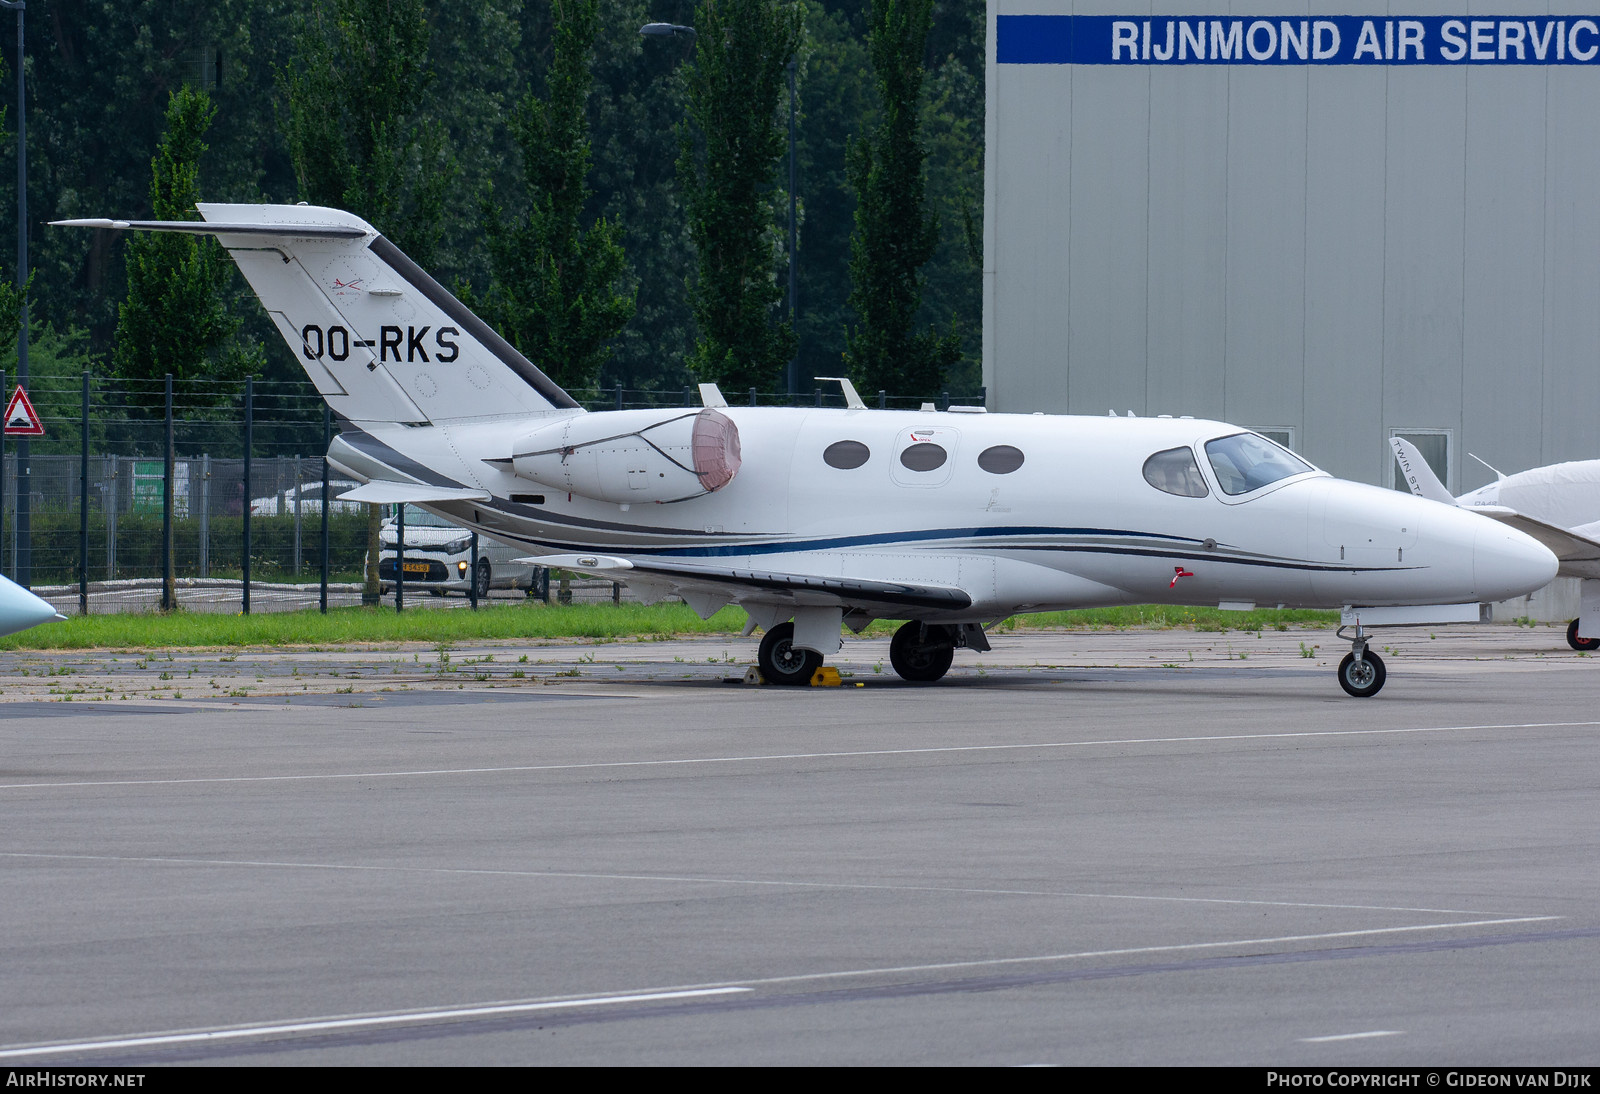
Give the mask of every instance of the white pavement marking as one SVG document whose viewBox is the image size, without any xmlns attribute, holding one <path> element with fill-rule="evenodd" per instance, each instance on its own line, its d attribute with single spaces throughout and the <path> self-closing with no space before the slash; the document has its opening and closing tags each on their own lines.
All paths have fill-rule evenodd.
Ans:
<svg viewBox="0 0 1600 1094">
<path fill-rule="evenodd" d="M 1515 913 L 1459 909 L 1224 898 L 1214 898 L 953 886 L 786 880 L 683 875 L 658 875 L 594 872 L 359 864 L 195 858 L 175 856 L 131 856 L 36 852 L 0 851 L 0 859 L 19 859 L 191 866 L 205 866 L 518 878 L 648 882 L 828 890 L 953 893 L 971 895 L 996 895 L 1095 900 L 1114 900 L 1430 914 L 1510 916 Z"/>
<path fill-rule="evenodd" d="M 1572 721 L 1375 729 L 1312 731 L 999 744 L 780 754 L 767 754 L 493 767 L 373 771 L 313 774 L 150 779 L 94 780 L 0 784 L 0 790 L 19 790 L 122 786 L 162 786 L 446 776 L 481 774 L 508 774 L 807 760 L 815 760 L 1144 745 L 1423 734 L 1493 730 L 1598 727 L 1600 721 Z"/>
<path fill-rule="evenodd" d="M 1484 920 L 1470 923 L 1422 924 L 1374 929 L 1115 949 L 954 962 L 844 970 L 662 988 L 558 1000 L 480 1004 L 452 1008 L 311 1019 L 250 1026 L 157 1033 L 65 1043 L 0 1048 L 0 1059 L 221 1041 L 303 1033 L 316 1033 L 435 1021 L 649 1001 L 681 999 L 750 992 L 760 987 L 878 976 L 889 976 L 1192 951 L 1244 946 L 1276 945 L 1377 935 L 1547 921 L 1562 918 L 1557 915 Z M 1375 1031 L 1367 1033 L 1307 1040 L 1334 1040 L 1397 1034 L 1403 1031 Z"/>
<path fill-rule="evenodd" d="M 356 1030 L 412 1023 L 476 1018 L 562 1009 L 734 994 L 752 990 L 744 987 L 720 987 L 568 999 L 555 1001 L 480 1005 L 455 1008 L 350 1017 L 327 1018 L 253 1026 L 153 1034 L 37 1046 L 0 1049 L 0 1059 L 226 1041 L 298 1034 Z"/>
<path fill-rule="evenodd" d="M 836 971 L 823 973 L 740 980 L 738 984 L 751 987 L 842 978 L 854 978 L 1008 966 L 1191 951 L 1244 946 L 1274 945 L 1378 935 L 1550 921 L 1565 918 L 1561 916 L 1532 916 L 1526 917 L 1488 919 L 1474 922 L 1422 924 L 1348 931 L 1115 949 L 1008 958 Z M 683 989 L 715 986 L 719 984 L 685 985 Z"/>
<path fill-rule="evenodd" d="M 1299 1039 L 1305 1043 L 1321 1043 L 1336 1042 L 1399 1035 L 1403 1035 L 1405 1031 L 1376 1030 L 1356 1033 L 1303 1038 Z"/>
</svg>

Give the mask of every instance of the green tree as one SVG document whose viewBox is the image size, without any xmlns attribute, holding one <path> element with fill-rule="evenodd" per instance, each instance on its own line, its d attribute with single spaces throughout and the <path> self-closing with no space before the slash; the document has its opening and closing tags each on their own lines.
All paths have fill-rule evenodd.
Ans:
<svg viewBox="0 0 1600 1094">
<path fill-rule="evenodd" d="M 656 20 L 685 25 L 694 21 L 693 0 L 600 0 L 600 31 L 595 41 L 594 86 L 588 99 L 592 153 L 590 214 L 622 222 L 623 244 L 637 288 L 634 316 L 613 343 L 613 354 L 602 370 L 602 384 L 638 389 L 676 390 L 691 382 L 684 363 L 694 341 L 688 286 L 695 259 L 676 174 L 678 127 L 685 113 L 681 69 L 693 50 L 692 40 L 641 37 L 637 27 Z"/>
<path fill-rule="evenodd" d="M 422 116 L 420 106 L 432 73 L 427 60 L 430 32 L 421 0 L 329 0 L 301 16 L 296 35 L 296 59 L 279 78 L 287 103 L 285 134 L 302 194 L 311 203 L 344 208 L 366 219 L 424 268 L 433 266 L 443 226 L 445 199 L 456 171 L 442 124 Z M 378 600 L 381 507 L 369 504 L 365 603 Z"/>
<path fill-rule="evenodd" d="M 125 297 L 123 233 L 52 230 L 47 220 L 102 216 L 148 217 L 149 162 L 162 134 L 169 94 L 186 84 L 205 89 L 219 110 L 202 164 L 207 199 L 221 201 L 281 200 L 293 194 L 294 176 L 274 122 L 271 73 L 286 45 L 290 4 L 255 0 L 53 0 L 41 19 L 30 12 L 27 41 L 30 262 L 36 276 L 30 311 L 59 331 L 82 327 L 90 334 L 90 352 L 110 358 L 121 304 Z M 249 329 L 299 372 L 241 278 L 234 280 Z M 8 145 L 0 149 L 0 208 L 16 208 L 15 172 Z"/>
<path fill-rule="evenodd" d="M 936 253 L 922 269 L 925 281 L 920 319 L 924 323 L 946 321 L 952 316 L 963 340 L 962 358 L 945 375 L 942 387 L 961 394 L 974 394 L 981 388 L 982 292 L 982 201 L 984 189 L 984 55 L 985 9 L 982 0 L 941 0 L 936 8 L 928 46 L 929 57 L 922 113 L 928 172 L 927 201 L 944 226 Z"/>
<path fill-rule="evenodd" d="M 776 181 L 776 162 L 785 149 L 786 130 L 778 124 L 777 109 L 787 64 L 799 46 L 802 30 L 801 7 L 784 0 L 703 0 L 697 9 L 695 58 L 686 73 L 688 126 L 681 142 L 679 172 L 698 260 L 698 276 L 690 294 L 699 337 L 688 364 L 697 377 L 739 390 L 750 386 L 772 389 L 796 344 L 791 323 L 774 324 L 771 315 L 784 290 L 776 277 L 778 245 L 769 198 Z"/>
<path fill-rule="evenodd" d="M 302 195 L 308 202 L 347 209 L 366 219 L 424 268 L 433 266 L 442 231 L 445 201 L 457 170 L 441 122 L 423 117 L 419 108 L 432 73 L 427 60 L 430 32 L 422 0 L 329 0 L 302 14 L 295 33 L 296 58 L 279 77 L 286 103 L 285 135 Z"/>
<path fill-rule="evenodd" d="M 260 345 L 242 346 L 235 338 L 241 321 L 231 313 L 227 291 L 233 268 L 232 261 L 212 237 L 163 232 L 136 234 L 128 240 L 126 253 L 128 293 L 120 309 L 112 367 L 117 376 L 130 384 L 129 400 L 148 409 L 162 404 L 162 395 L 151 383 L 171 373 L 175 389 L 190 405 L 214 403 L 234 395 L 232 388 L 218 388 L 216 381 L 236 381 L 263 364 Z M 183 86 L 170 95 L 165 117 L 167 127 L 152 161 L 151 202 L 158 220 L 199 220 L 195 205 L 199 197 L 199 161 L 207 147 L 203 139 L 216 111 L 205 91 Z"/>
<path fill-rule="evenodd" d="M 865 129 L 877 116 L 867 45 L 843 11 L 825 10 L 819 0 L 807 0 L 806 41 L 801 50 L 798 196 L 800 206 L 798 284 L 799 381 L 807 389 L 810 376 L 841 374 L 848 318 L 850 240 L 854 223 L 855 196 L 848 183 L 845 163 L 848 134 Z"/>
<path fill-rule="evenodd" d="M 589 198 L 590 143 L 586 107 L 592 81 L 590 66 L 597 26 L 598 0 L 552 0 L 554 55 L 546 75 L 544 99 L 528 93 L 510 120 L 520 152 L 526 187 L 526 213 L 509 219 L 498 203 L 485 199 L 484 223 L 492 276 L 485 307 L 498 330 L 564 388 L 591 387 L 611 351 L 610 344 L 634 312 L 634 289 L 622 287 L 628 271 L 619 222 L 602 218 L 583 228 L 584 208 Z"/>
<path fill-rule="evenodd" d="M 960 335 L 954 330 L 913 332 L 924 289 L 921 268 L 939 249 L 939 218 L 925 208 L 925 152 L 921 143 L 919 102 L 924 71 L 923 54 L 929 30 L 933 0 L 874 0 L 870 11 L 868 40 L 880 102 L 881 116 L 871 137 L 852 141 L 848 157 L 849 178 L 857 196 L 856 229 L 851 242 L 851 307 L 859 320 L 847 337 L 847 356 L 854 378 L 868 390 L 884 389 L 922 396 L 938 389 L 948 368 L 960 358 Z"/>
</svg>

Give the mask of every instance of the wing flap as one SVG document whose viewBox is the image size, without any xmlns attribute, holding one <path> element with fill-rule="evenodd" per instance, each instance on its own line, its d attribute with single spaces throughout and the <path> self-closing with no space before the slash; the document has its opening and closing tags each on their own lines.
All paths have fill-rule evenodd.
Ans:
<svg viewBox="0 0 1600 1094">
<path fill-rule="evenodd" d="M 531 557 L 520 561 L 589 574 L 607 580 L 655 585 L 670 584 L 679 595 L 710 603 L 720 597 L 725 601 L 777 601 L 800 606 L 849 606 L 890 609 L 910 607 L 940 611 L 959 611 L 971 606 L 973 598 L 960 588 L 909 582 L 892 582 L 751 569 L 646 557 L 563 554 Z"/>
</svg>

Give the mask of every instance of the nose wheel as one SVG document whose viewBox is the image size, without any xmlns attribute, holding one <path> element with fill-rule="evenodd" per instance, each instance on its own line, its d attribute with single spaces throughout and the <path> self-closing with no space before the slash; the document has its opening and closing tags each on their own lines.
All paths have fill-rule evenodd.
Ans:
<svg viewBox="0 0 1600 1094">
<path fill-rule="evenodd" d="M 1574 619 L 1569 624 L 1566 634 L 1568 644 L 1572 649 L 1585 652 L 1600 649 L 1600 637 L 1588 637 L 1580 636 L 1579 631 L 1580 619 Z"/>
<path fill-rule="evenodd" d="M 1381 690 L 1386 680 L 1386 668 L 1381 658 L 1369 648 L 1366 635 L 1358 624 L 1352 643 L 1352 651 L 1343 658 L 1337 670 L 1338 681 L 1342 689 L 1351 696 L 1362 698 L 1373 696 Z M 1342 638 L 1344 628 L 1340 628 L 1338 634 Z"/>
<path fill-rule="evenodd" d="M 1338 669 L 1338 680 L 1344 691 L 1355 697 L 1370 697 L 1382 689 L 1386 679 L 1386 670 L 1383 662 L 1376 653 L 1366 650 L 1359 660 L 1354 652 L 1346 655 Z"/>
</svg>

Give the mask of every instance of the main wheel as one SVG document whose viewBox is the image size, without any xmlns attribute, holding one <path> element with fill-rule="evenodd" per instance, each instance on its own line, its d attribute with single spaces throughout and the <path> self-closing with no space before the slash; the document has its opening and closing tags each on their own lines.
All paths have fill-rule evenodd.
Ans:
<svg viewBox="0 0 1600 1094">
<path fill-rule="evenodd" d="M 1568 644 L 1573 649 L 1579 651 L 1592 651 L 1600 649 L 1600 637 L 1580 637 L 1578 630 L 1580 619 L 1574 619 L 1569 624 L 1566 634 Z"/>
<path fill-rule="evenodd" d="M 898 629 L 892 639 L 890 650 L 891 665 L 900 677 L 909 682 L 933 682 L 942 678 L 948 671 L 953 661 L 955 642 L 951 629 L 942 625 L 926 625 L 911 621 Z"/>
<path fill-rule="evenodd" d="M 1376 653 L 1368 649 L 1361 660 L 1357 660 L 1353 651 L 1345 656 L 1338 667 L 1338 680 L 1344 691 L 1355 697 L 1371 697 L 1383 688 L 1386 678 L 1386 671 L 1383 661 Z"/>
<path fill-rule="evenodd" d="M 823 663 L 823 655 L 815 651 L 793 646 L 794 628 L 792 622 L 784 622 L 769 629 L 760 643 L 758 654 L 758 664 L 762 675 L 768 683 L 783 685 L 806 685 Z"/>
<path fill-rule="evenodd" d="M 491 568 L 488 561 L 480 559 L 475 574 L 476 595 L 480 599 L 487 598 L 490 589 L 491 575 Z"/>
</svg>

